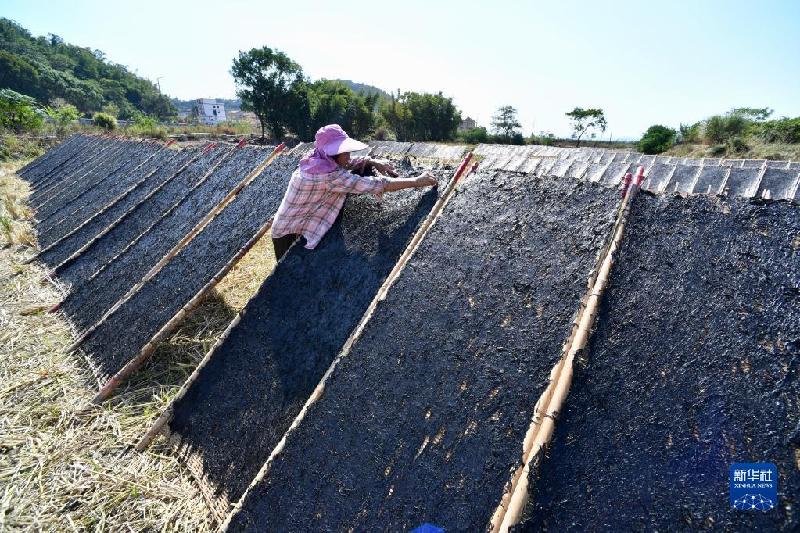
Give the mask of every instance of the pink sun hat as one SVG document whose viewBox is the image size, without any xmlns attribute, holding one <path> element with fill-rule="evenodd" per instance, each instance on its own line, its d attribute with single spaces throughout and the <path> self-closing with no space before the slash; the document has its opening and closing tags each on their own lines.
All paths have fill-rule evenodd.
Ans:
<svg viewBox="0 0 800 533">
<path fill-rule="evenodd" d="M 338 124 L 333 124 L 324 126 L 317 131 L 315 137 L 315 146 L 322 149 L 325 154 L 329 156 L 334 156 L 346 152 L 351 152 L 361 150 L 367 148 L 366 144 L 351 138 L 348 135 Z"/>
<path fill-rule="evenodd" d="M 367 148 L 366 144 L 351 138 L 347 134 L 338 124 L 332 124 L 321 127 L 315 134 L 315 151 L 300 162 L 301 171 L 314 174 L 333 172 L 338 166 L 332 157 L 343 153 L 357 151 Z"/>
</svg>

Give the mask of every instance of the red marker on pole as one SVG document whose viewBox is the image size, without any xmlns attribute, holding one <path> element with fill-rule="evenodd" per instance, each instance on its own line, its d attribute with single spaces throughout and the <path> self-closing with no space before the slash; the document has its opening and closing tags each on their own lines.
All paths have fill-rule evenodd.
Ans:
<svg viewBox="0 0 800 533">
<path fill-rule="evenodd" d="M 632 174 L 629 172 L 624 175 L 622 179 L 621 196 L 623 198 L 625 198 L 628 192 L 628 190 L 632 181 Z"/>
<path fill-rule="evenodd" d="M 644 173 L 645 171 L 644 166 L 639 166 L 637 172 L 634 184 L 640 187 L 644 179 Z"/>
</svg>

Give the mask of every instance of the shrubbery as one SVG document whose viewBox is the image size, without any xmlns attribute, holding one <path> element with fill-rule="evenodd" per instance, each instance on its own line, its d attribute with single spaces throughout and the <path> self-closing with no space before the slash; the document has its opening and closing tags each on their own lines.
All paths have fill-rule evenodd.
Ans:
<svg viewBox="0 0 800 533">
<path fill-rule="evenodd" d="M 714 115 L 706 120 L 703 129 L 703 140 L 708 144 L 712 144 L 725 143 L 733 137 L 742 135 L 747 132 L 750 122 L 743 115 L 733 112 L 723 115 Z"/>
<path fill-rule="evenodd" d="M 108 114 L 104 113 L 95 113 L 93 117 L 93 123 L 97 126 L 110 131 L 115 129 L 117 125 L 116 119 L 112 116 Z"/>
<path fill-rule="evenodd" d="M 489 136 L 485 127 L 476 127 L 463 131 L 458 134 L 458 139 L 463 142 L 469 144 L 477 144 L 489 142 Z"/>
<path fill-rule="evenodd" d="M 21 94 L 9 89 L 2 89 L 0 92 L 0 128 L 9 129 L 18 132 L 37 130 L 41 129 L 44 121 L 44 112 L 37 103 L 34 98 Z"/>
<path fill-rule="evenodd" d="M 55 123 L 57 132 L 61 135 L 63 135 L 74 121 L 78 119 L 80 115 L 76 107 L 70 104 L 66 104 L 56 107 L 47 109 L 47 114 L 53 121 Z"/>
<path fill-rule="evenodd" d="M 756 126 L 756 135 L 766 143 L 800 143 L 800 117 L 794 118 L 784 118 L 761 123 Z"/>
<path fill-rule="evenodd" d="M 672 147 L 675 143 L 676 135 L 676 131 L 670 128 L 660 125 L 652 125 L 646 132 L 638 143 L 638 150 L 646 154 L 657 154 L 665 151 Z"/>
</svg>

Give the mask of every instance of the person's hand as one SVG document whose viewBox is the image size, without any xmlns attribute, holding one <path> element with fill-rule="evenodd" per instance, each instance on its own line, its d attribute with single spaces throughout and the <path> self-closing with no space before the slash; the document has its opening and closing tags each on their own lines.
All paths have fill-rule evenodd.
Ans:
<svg viewBox="0 0 800 533">
<path fill-rule="evenodd" d="M 435 177 L 430 173 L 426 171 L 416 178 L 416 187 L 436 186 L 438 183 Z"/>
<path fill-rule="evenodd" d="M 390 164 L 386 163 L 382 163 L 377 161 L 373 161 L 372 166 L 378 173 L 392 177 L 396 177 L 399 175 Z"/>
</svg>

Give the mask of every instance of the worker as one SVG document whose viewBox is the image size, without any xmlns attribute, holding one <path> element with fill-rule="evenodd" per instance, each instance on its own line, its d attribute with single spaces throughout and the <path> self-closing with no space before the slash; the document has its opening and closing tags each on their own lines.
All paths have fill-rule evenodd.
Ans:
<svg viewBox="0 0 800 533">
<path fill-rule="evenodd" d="M 293 173 L 282 201 L 274 218 L 272 228 L 273 244 L 276 260 L 280 259 L 298 238 L 304 238 L 306 249 L 314 249 L 334 222 L 342 207 L 347 194 L 374 194 L 379 197 L 383 193 L 409 188 L 420 188 L 438 185 L 436 180 L 428 171 L 416 177 L 400 178 L 392 166 L 386 163 L 365 157 L 351 158 L 349 153 L 367 148 L 367 145 L 349 137 L 339 125 L 332 124 L 320 128 L 316 133 L 313 153 L 301 160 L 298 169 Z M 370 176 L 373 171 L 379 175 Z"/>
</svg>

